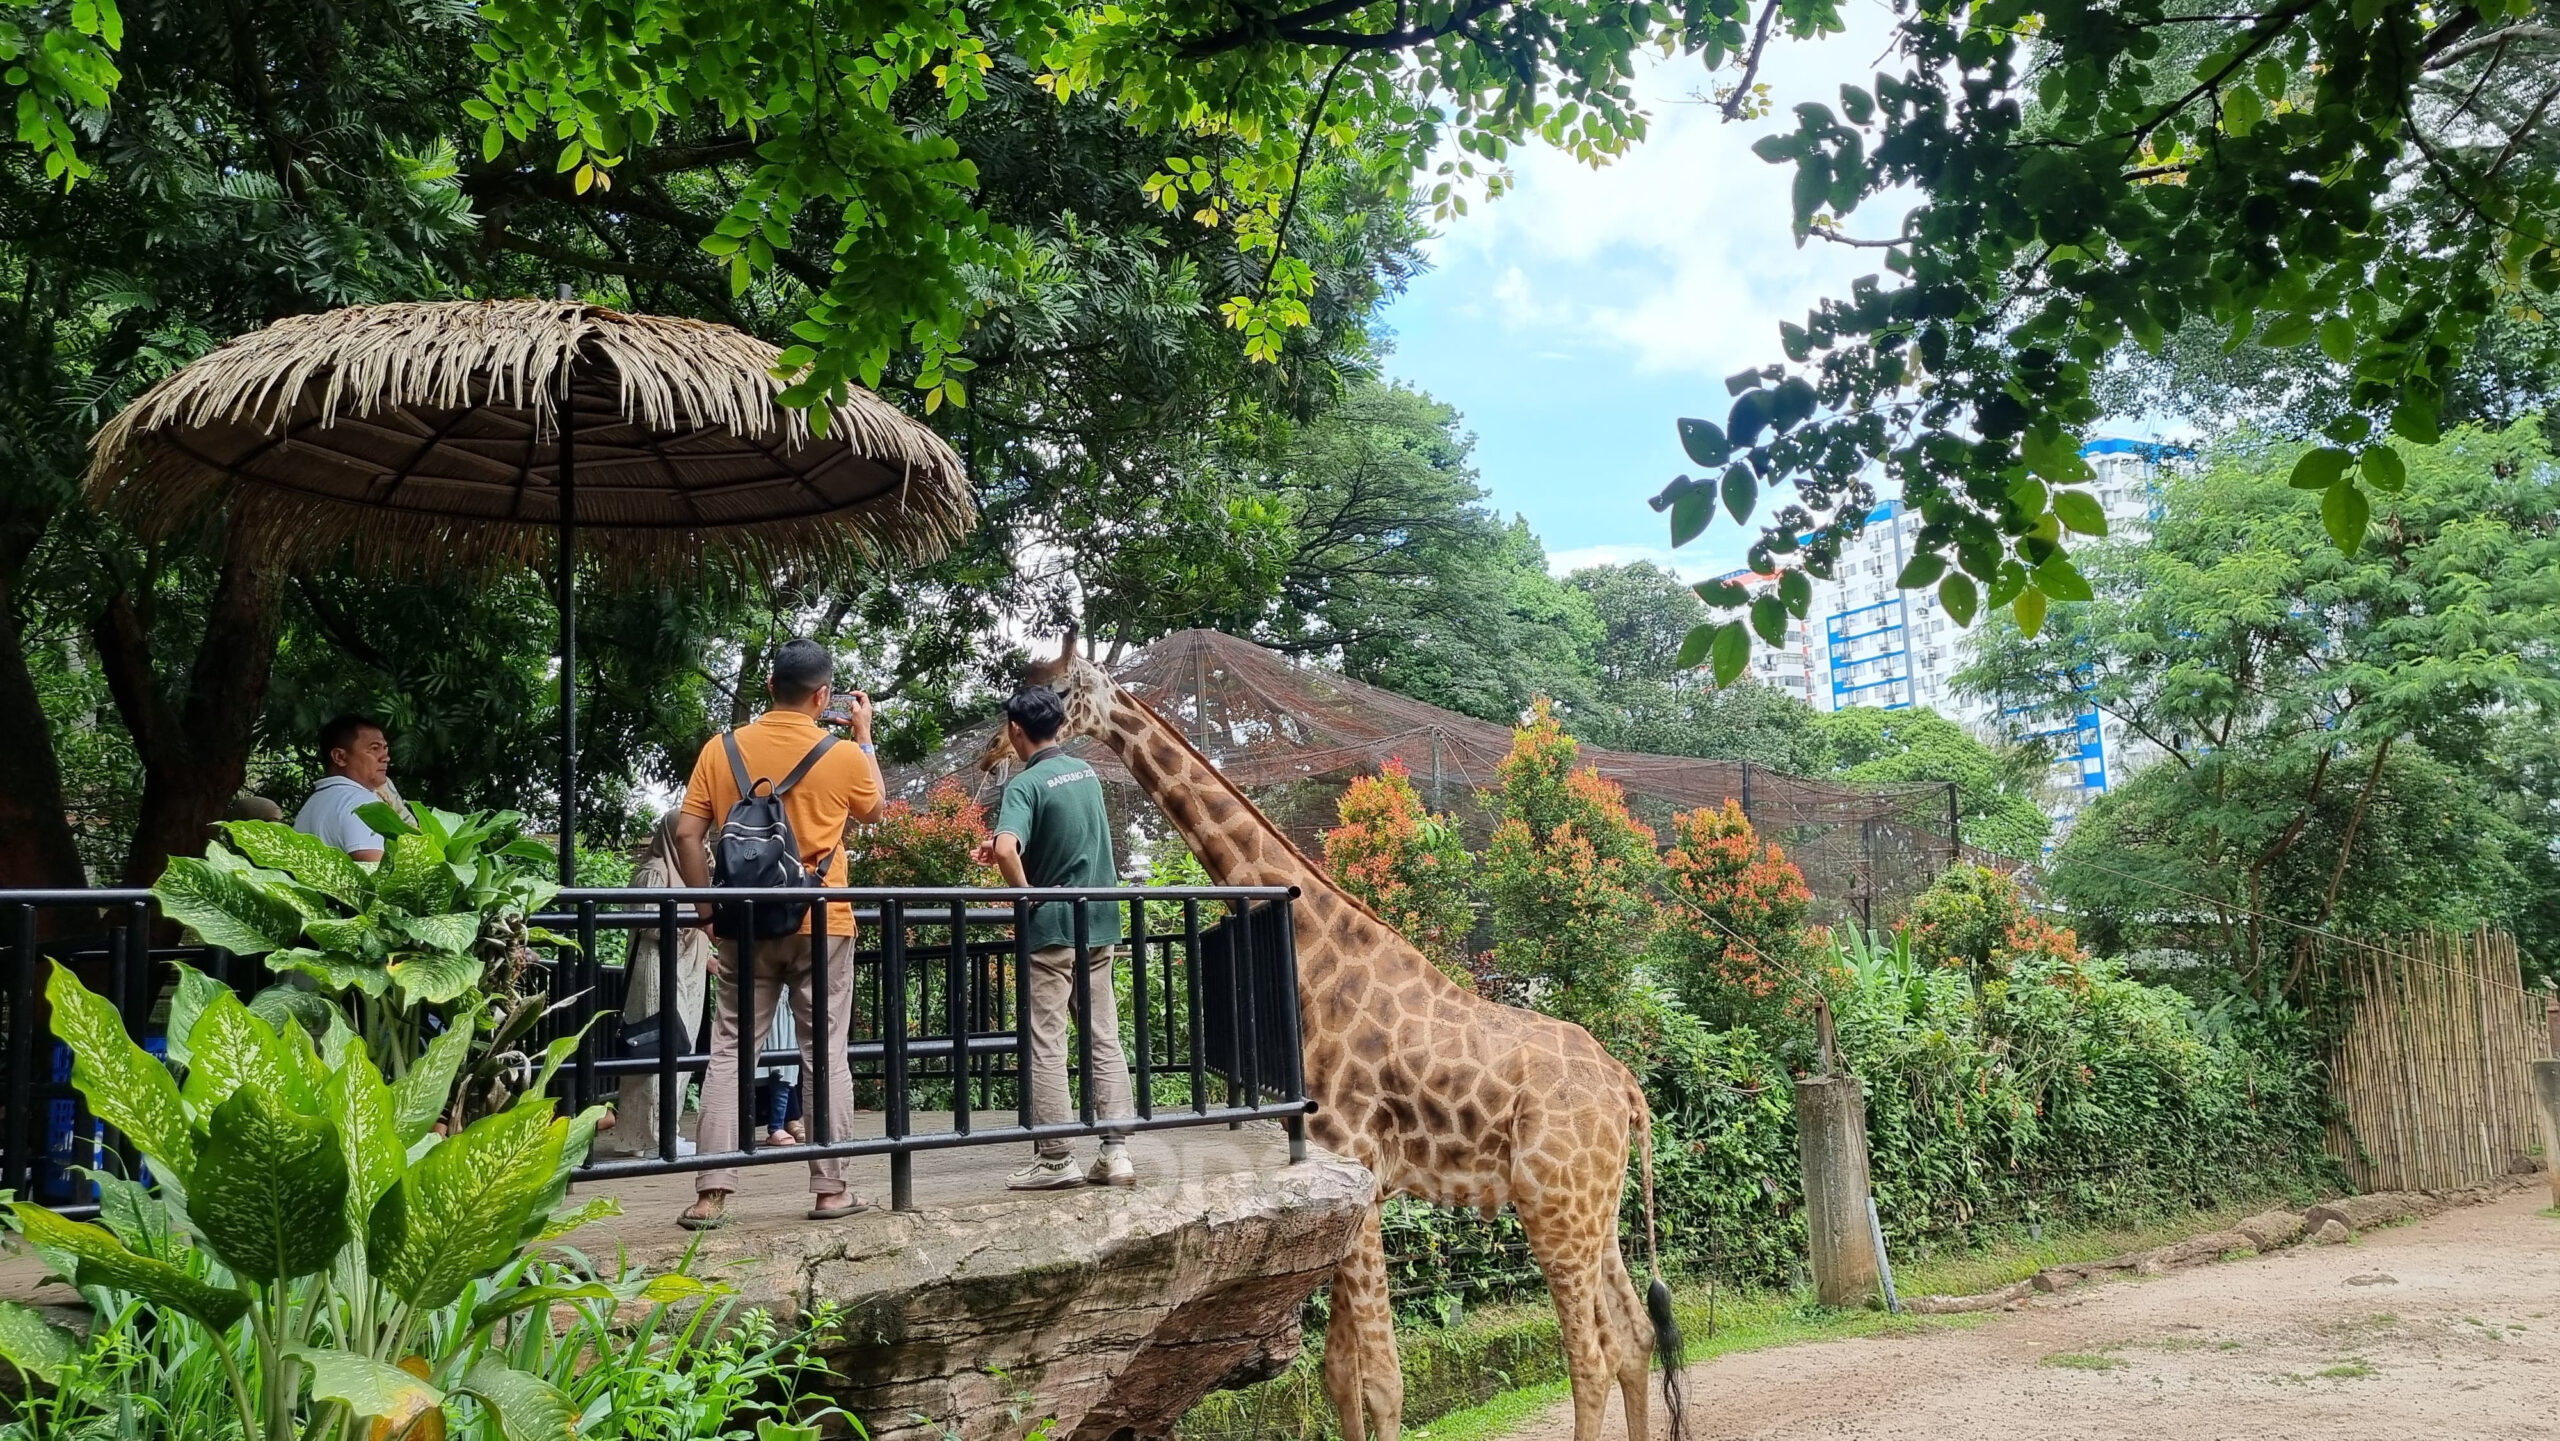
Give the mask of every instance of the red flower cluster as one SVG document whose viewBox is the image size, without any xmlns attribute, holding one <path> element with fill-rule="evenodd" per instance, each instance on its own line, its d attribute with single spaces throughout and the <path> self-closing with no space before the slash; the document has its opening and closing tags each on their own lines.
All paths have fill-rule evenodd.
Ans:
<svg viewBox="0 0 2560 1441">
<path fill-rule="evenodd" d="M 877 821 L 847 828 L 848 883 L 857 886 L 930 886 L 995 885 L 1001 880 L 991 866 L 979 866 L 970 859 L 971 852 L 990 837 L 987 812 L 957 778 L 947 778 L 932 788 L 920 807 L 905 801 L 892 802 Z"/>
<path fill-rule="evenodd" d="M 1721 809 L 1703 808 L 1675 817 L 1675 845 L 1663 857 L 1667 876 L 1682 905 L 1665 940 L 1683 997 L 1695 1012 L 1712 1019 L 1753 1020 L 1761 1004 L 1799 989 L 1811 892 L 1800 871 L 1775 844 L 1761 843 L 1738 803 L 1728 800 Z"/>
</svg>

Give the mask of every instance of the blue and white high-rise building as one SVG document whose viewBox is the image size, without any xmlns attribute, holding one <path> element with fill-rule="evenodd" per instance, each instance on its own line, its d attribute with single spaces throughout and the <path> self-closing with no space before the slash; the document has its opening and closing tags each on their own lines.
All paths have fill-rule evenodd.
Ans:
<svg viewBox="0 0 2560 1441">
<path fill-rule="evenodd" d="M 1920 520 L 1896 499 L 1871 511 L 1865 529 L 1843 550 L 1832 581 L 1815 583 L 1807 620 L 1789 628 L 1786 645 L 1755 649 L 1752 674 L 1829 712 L 1863 705 L 1883 709 L 1929 708 L 1969 726 L 1988 740 L 2042 740 L 2055 757 L 2050 809 L 2066 818 L 2140 762 L 2120 727 L 2091 706 L 2064 713 L 2031 713 L 1955 693 L 1951 680 L 1967 661 L 1963 631 L 1941 608 L 1933 591 L 1902 591 L 1895 584 L 1912 551 Z M 2173 450 L 2156 442 L 2101 438 L 2082 447 L 2096 474 L 2088 486 L 2108 516 L 2111 537 L 2140 539 L 2156 516 L 2158 469 Z M 1731 577 L 1758 585 L 1746 572 Z"/>
</svg>

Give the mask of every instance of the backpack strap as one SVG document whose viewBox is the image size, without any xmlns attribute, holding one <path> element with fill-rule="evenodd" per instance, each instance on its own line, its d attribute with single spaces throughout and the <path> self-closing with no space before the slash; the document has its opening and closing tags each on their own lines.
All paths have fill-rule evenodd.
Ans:
<svg viewBox="0 0 2560 1441">
<path fill-rule="evenodd" d="M 832 734 L 822 735 L 818 742 L 771 792 L 777 799 L 794 788 L 826 753 L 837 743 L 838 738 Z"/>
<path fill-rule="evenodd" d="M 744 800 L 753 794 L 755 782 L 751 780 L 733 730 L 727 730 L 720 734 L 732 771 L 739 798 Z"/>
</svg>

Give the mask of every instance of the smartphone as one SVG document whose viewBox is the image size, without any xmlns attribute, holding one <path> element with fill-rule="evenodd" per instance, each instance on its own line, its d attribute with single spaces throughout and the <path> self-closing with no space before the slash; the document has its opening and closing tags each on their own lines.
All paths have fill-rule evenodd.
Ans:
<svg viewBox="0 0 2560 1441">
<path fill-rule="evenodd" d="M 847 725 L 851 719 L 853 691 L 849 689 L 836 692 L 818 717 L 822 723 L 837 726 Z"/>
</svg>

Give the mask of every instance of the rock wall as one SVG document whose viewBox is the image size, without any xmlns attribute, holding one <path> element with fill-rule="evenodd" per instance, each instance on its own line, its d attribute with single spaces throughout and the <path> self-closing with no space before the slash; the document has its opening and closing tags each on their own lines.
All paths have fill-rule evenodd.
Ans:
<svg viewBox="0 0 2560 1441">
<path fill-rule="evenodd" d="M 1015 1438 L 1044 1416 L 1062 1441 L 1170 1437 L 1177 1418 L 1210 1391 L 1266 1379 L 1298 1354 L 1302 1307 L 1348 1249 L 1374 1184 L 1363 1168 L 1317 1151 L 1303 1163 L 1201 1174 L 1201 1168 L 1124 1191 L 1097 1187 L 1014 1195 L 992 1185 L 977 1199 L 802 1229 L 713 1232 L 696 1269 L 728 1280 L 744 1302 L 802 1318 L 833 1306 L 841 1339 L 825 1353 L 838 1378 L 836 1399 L 881 1441 Z"/>
</svg>

